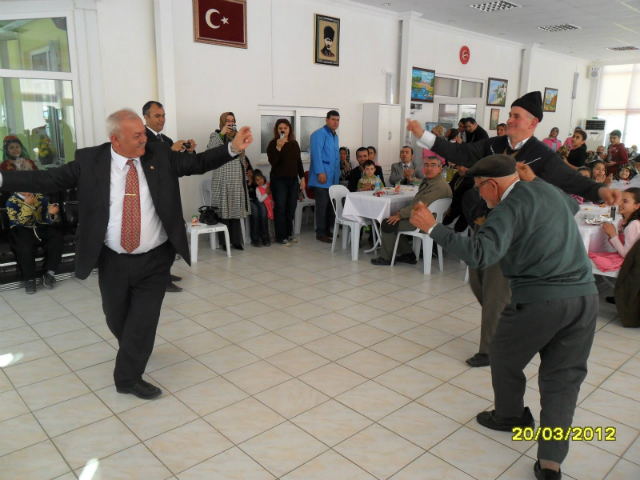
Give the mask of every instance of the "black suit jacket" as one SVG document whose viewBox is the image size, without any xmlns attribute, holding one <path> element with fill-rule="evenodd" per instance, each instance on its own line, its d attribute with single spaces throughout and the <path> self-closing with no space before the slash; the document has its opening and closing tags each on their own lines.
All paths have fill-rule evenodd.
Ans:
<svg viewBox="0 0 640 480">
<path fill-rule="evenodd" d="M 6 191 L 48 192 L 64 190 L 77 187 L 79 215 L 75 253 L 75 273 L 78 278 L 85 279 L 97 265 L 104 243 L 109 219 L 110 201 L 111 143 L 106 143 L 99 146 L 76 150 L 75 161 L 54 169 L 35 171 L 3 171 L 1 190 Z M 190 263 L 189 250 L 183 216 L 178 177 L 204 173 L 221 166 L 234 158 L 230 156 L 226 145 L 193 155 L 172 151 L 167 143 L 158 142 L 146 144 L 146 152 L 140 159 L 154 206 L 171 243 L 185 260 Z"/>
<path fill-rule="evenodd" d="M 145 126 L 147 138 L 147 143 L 158 143 L 161 141 L 160 140 L 152 130 Z M 171 149 L 174 143 L 172 139 L 160 132 L 160 136 L 162 137 L 163 142 L 167 143 Z"/>
</svg>

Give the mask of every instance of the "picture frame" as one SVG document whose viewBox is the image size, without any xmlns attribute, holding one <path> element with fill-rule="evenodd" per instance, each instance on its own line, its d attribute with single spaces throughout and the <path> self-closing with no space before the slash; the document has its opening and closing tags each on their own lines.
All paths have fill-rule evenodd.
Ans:
<svg viewBox="0 0 640 480">
<path fill-rule="evenodd" d="M 555 88 L 545 87 L 545 90 L 543 98 L 543 112 L 549 112 L 553 113 L 556 112 L 557 101 L 558 93 L 558 89 Z"/>
<path fill-rule="evenodd" d="M 488 78 L 486 105 L 493 106 L 502 107 L 506 106 L 506 102 L 508 85 L 508 80 L 504 79 L 494 78 Z"/>
<path fill-rule="evenodd" d="M 433 103 L 434 101 L 435 70 L 425 69 L 417 67 L 412 67 L 411 92 L 411 101 Z"/>
<path fill-rule="evenodd" d="M 247 34 L 247 0 L 193 0 L 194 42 L 201 43 L 247 49 L 248 45 Z"/>
<path fill-rule="evenodd" d="M 489 130 L 497 130 L 497 127 L 500 122 L 499 121 L 499 116 L 500 110 L 497 108 L 492 108 L 491 110 L 490 117 L 490 121 Z"/>
<path fill-rule="evenodd" d="M 339 66 L 340 56 L 340 19 L 319 14 L 315 14 L 314 54 L 314 63 L 332 66 Z"/>
</svg>

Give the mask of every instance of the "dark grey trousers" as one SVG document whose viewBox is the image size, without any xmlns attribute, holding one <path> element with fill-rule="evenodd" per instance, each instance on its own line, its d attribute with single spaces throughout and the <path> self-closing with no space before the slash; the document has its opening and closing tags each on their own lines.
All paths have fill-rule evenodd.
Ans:
<svg viewBox="0 0 640 480">
<path fill-rule="evenodd" d="M 598 310 L 598 295 L 585 296 L 553 301 L 527 304 L 510 304 L 504 309 L 491 344 L 490 359 L 496 414 L 503 417 L 515 417 L 523 414 L 526 379 L 523 369 L 539 351 L 541 359 L 539 370 L 539 387 L 541 398 L 540 429 L 545 427 L 566 429 L 571 427 L 580 387 L 587 374 L 587 363 L 594 337 Z M 538 448 L 538 458 L 562 463 L 570 449 L 568 441 L 544 441 L 540 434 Z"/>
<path fill-rule="evenodd" d="M 510 302 L 511 296 L 510 285 L 510 281 L 503 276 L 499 262 L 484 269 L 469 269 L 469 281 L 471 289 L 473 293 L 482 307 L 481 320 L 481 331 L 479 353 L 484 354 L 489 354 L 491 342 L 503 310 Z"/>
</svg>

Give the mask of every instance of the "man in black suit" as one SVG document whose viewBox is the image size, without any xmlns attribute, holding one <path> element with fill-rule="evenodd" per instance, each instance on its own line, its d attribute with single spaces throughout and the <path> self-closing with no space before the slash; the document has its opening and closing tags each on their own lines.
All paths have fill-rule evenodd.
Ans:
<svg viewBox="0 0 640 480">
<path fill-rule="evenodd" d="M 477 124 L 476 120 L 472 117 L 465 118 L 466 143 L 474 143 L 483 140 L 488 139 L 489 137 L 488 133 L 480 126 Z"/>
<path fill-rule="evenodd" d="M 0 189 L 4 191 L 56 191 L 77 188 L 79 215 L 75 256 L 75 273 L 78 278 L 85 279 L 97 266 L 103 306 L 107 324 L 119 343 L 114 372 L 115 387 L 119 393 L 132 394 L 143 399 L 155 398 L 162 393 L 159 388 L 144 381 L 142 377 L 152 351 L 161 307 L 176 251 L 189 263 L 190 256 L 183 216 L 178 178 L 182 176 L 200 174 L 218 168 L 233 159 L 253 141 L 249 126 L 240 129 L 232 143 L 193 156 L 173 151 L 164 143 L 147 144 L 146 129 L 140 117 L 132 110 L 126 109 L 114 113 L 107 118 L 107 127 L 110 143 L 77 150 L 74 161 L 55 169 L 35 171 L 3 171 L 0 180 Z"/>
<path fill-rule="evenodd" d="M 369 159 L 369 150 L 365 147 L 360 147 L 356 152 L 356 158 L 359 164 L 359 168 L 353 168 L 350 173 L 348 177 L 348 188 L 350 192 L 354 192 L 358 191 L 358 183 L 364 174 L 363 163 Z M 376 165 L 375 175 L 379 176 L 384 185 L 384 177 L 381 166 Z"/>
<path fill-rule="evenodd" d="M 165 119 L 165 111 L 162 104 L 156 101 L 148 101 L 143 107 L 142 111 L 146 124 L 147 143 L 163 142 L 168 144 L 173 151 L 182 152 L 195 153 L 196 144 L 193 138 L 187 141 L 183 140 L 174 143 L 172 139 L 160 132 L 164 129 Z M 181 280 L 181 277 L 171 274 L 169 282 L 167 286 L 167 291 L 172 293 L 181 292 L 183 289 L 173 283 Z"/>
</svg>

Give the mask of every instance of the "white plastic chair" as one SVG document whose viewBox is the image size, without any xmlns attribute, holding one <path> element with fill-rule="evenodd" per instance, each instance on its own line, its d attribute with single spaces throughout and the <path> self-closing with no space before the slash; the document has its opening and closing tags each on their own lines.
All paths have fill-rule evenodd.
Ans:
<svg viewBox="0 0 640 480">
<path fill-rule="evenodd" d="M 615 282 L 611 282 L 608 278 L 614 278 L 614 279 L 618 278 L 619 274 L 619 270 L 607 272 L 604 272 L 599 269 L 591 259 L 592 267 L 592 275 L 598 275 L 602 276 L 604 281 L 611 287 L 615 287 Z"/>
<path fill-rule="evenodd" d="M 343 209 L 343 199 L 349 194 L 349 190 L 344 185 L 334 185 L 329 188 L 329 196 L 334 209 L 335 216 L 335 220 L 333 232 L 333 239 L 331 251 L 335 250 L 338 232 L 338 226 L 349 227 L 350 233 L 352 260 L 357 262 L 359 253 L 360 233 L 361 223 L 345 219 L 342 215 Z M 344 227 L 343 229 L 342 246 L 344 250 L 347 246 L 348 237 Z M 367 220 L 366 224 L 371 224 Z"/>
<path fill-rule="evenodd" d="M 302 214 L 305 207 L 309 213 L 310 207 L 315 206 L 315 200 L 307 197 L 305 189 L 303 190 L 304 200 L 298 202 L 296 208 L 294 220 L 294 234 L 299 235 L 301 230 L 302 218 Z M 314 228 L 315 226 L 315 214 L 314 216 Z"/>
<path fill-rule="evenodd" d="M 201 194 L 203 205 L 211 205 L 211 178 L 204 178 L 201 182 Z M 243 236 L 243 243 L 247 244 L 250 243 L 250 221 L 249 217 L 245 217 L 240 219 L 242 238 Z"/>
<path fill-rule="evenodd" d="M 401 235 L 413 236 L 413 250 L 417 258 L 419 258 L 420 248 L 420 239 L 422 242 L 424 264 L 424 275 L 430 274 L 431 270 L 431 263 L 433 244 L 433 239 L 427 234 L 417 229 L 413 231 L 402 231 L 398 233 L 391 261 L 391 266 L 394 265 L 399 240 Z M 437 200 L 429 205 L 429 209 L 437 220 L 440 221 L 451 204 L 452 200 L 451 197 Z M 442 247 L 438 245 L 438 258 L 440 271 L 443 272 L 443 254 Z"/>
</svg>

